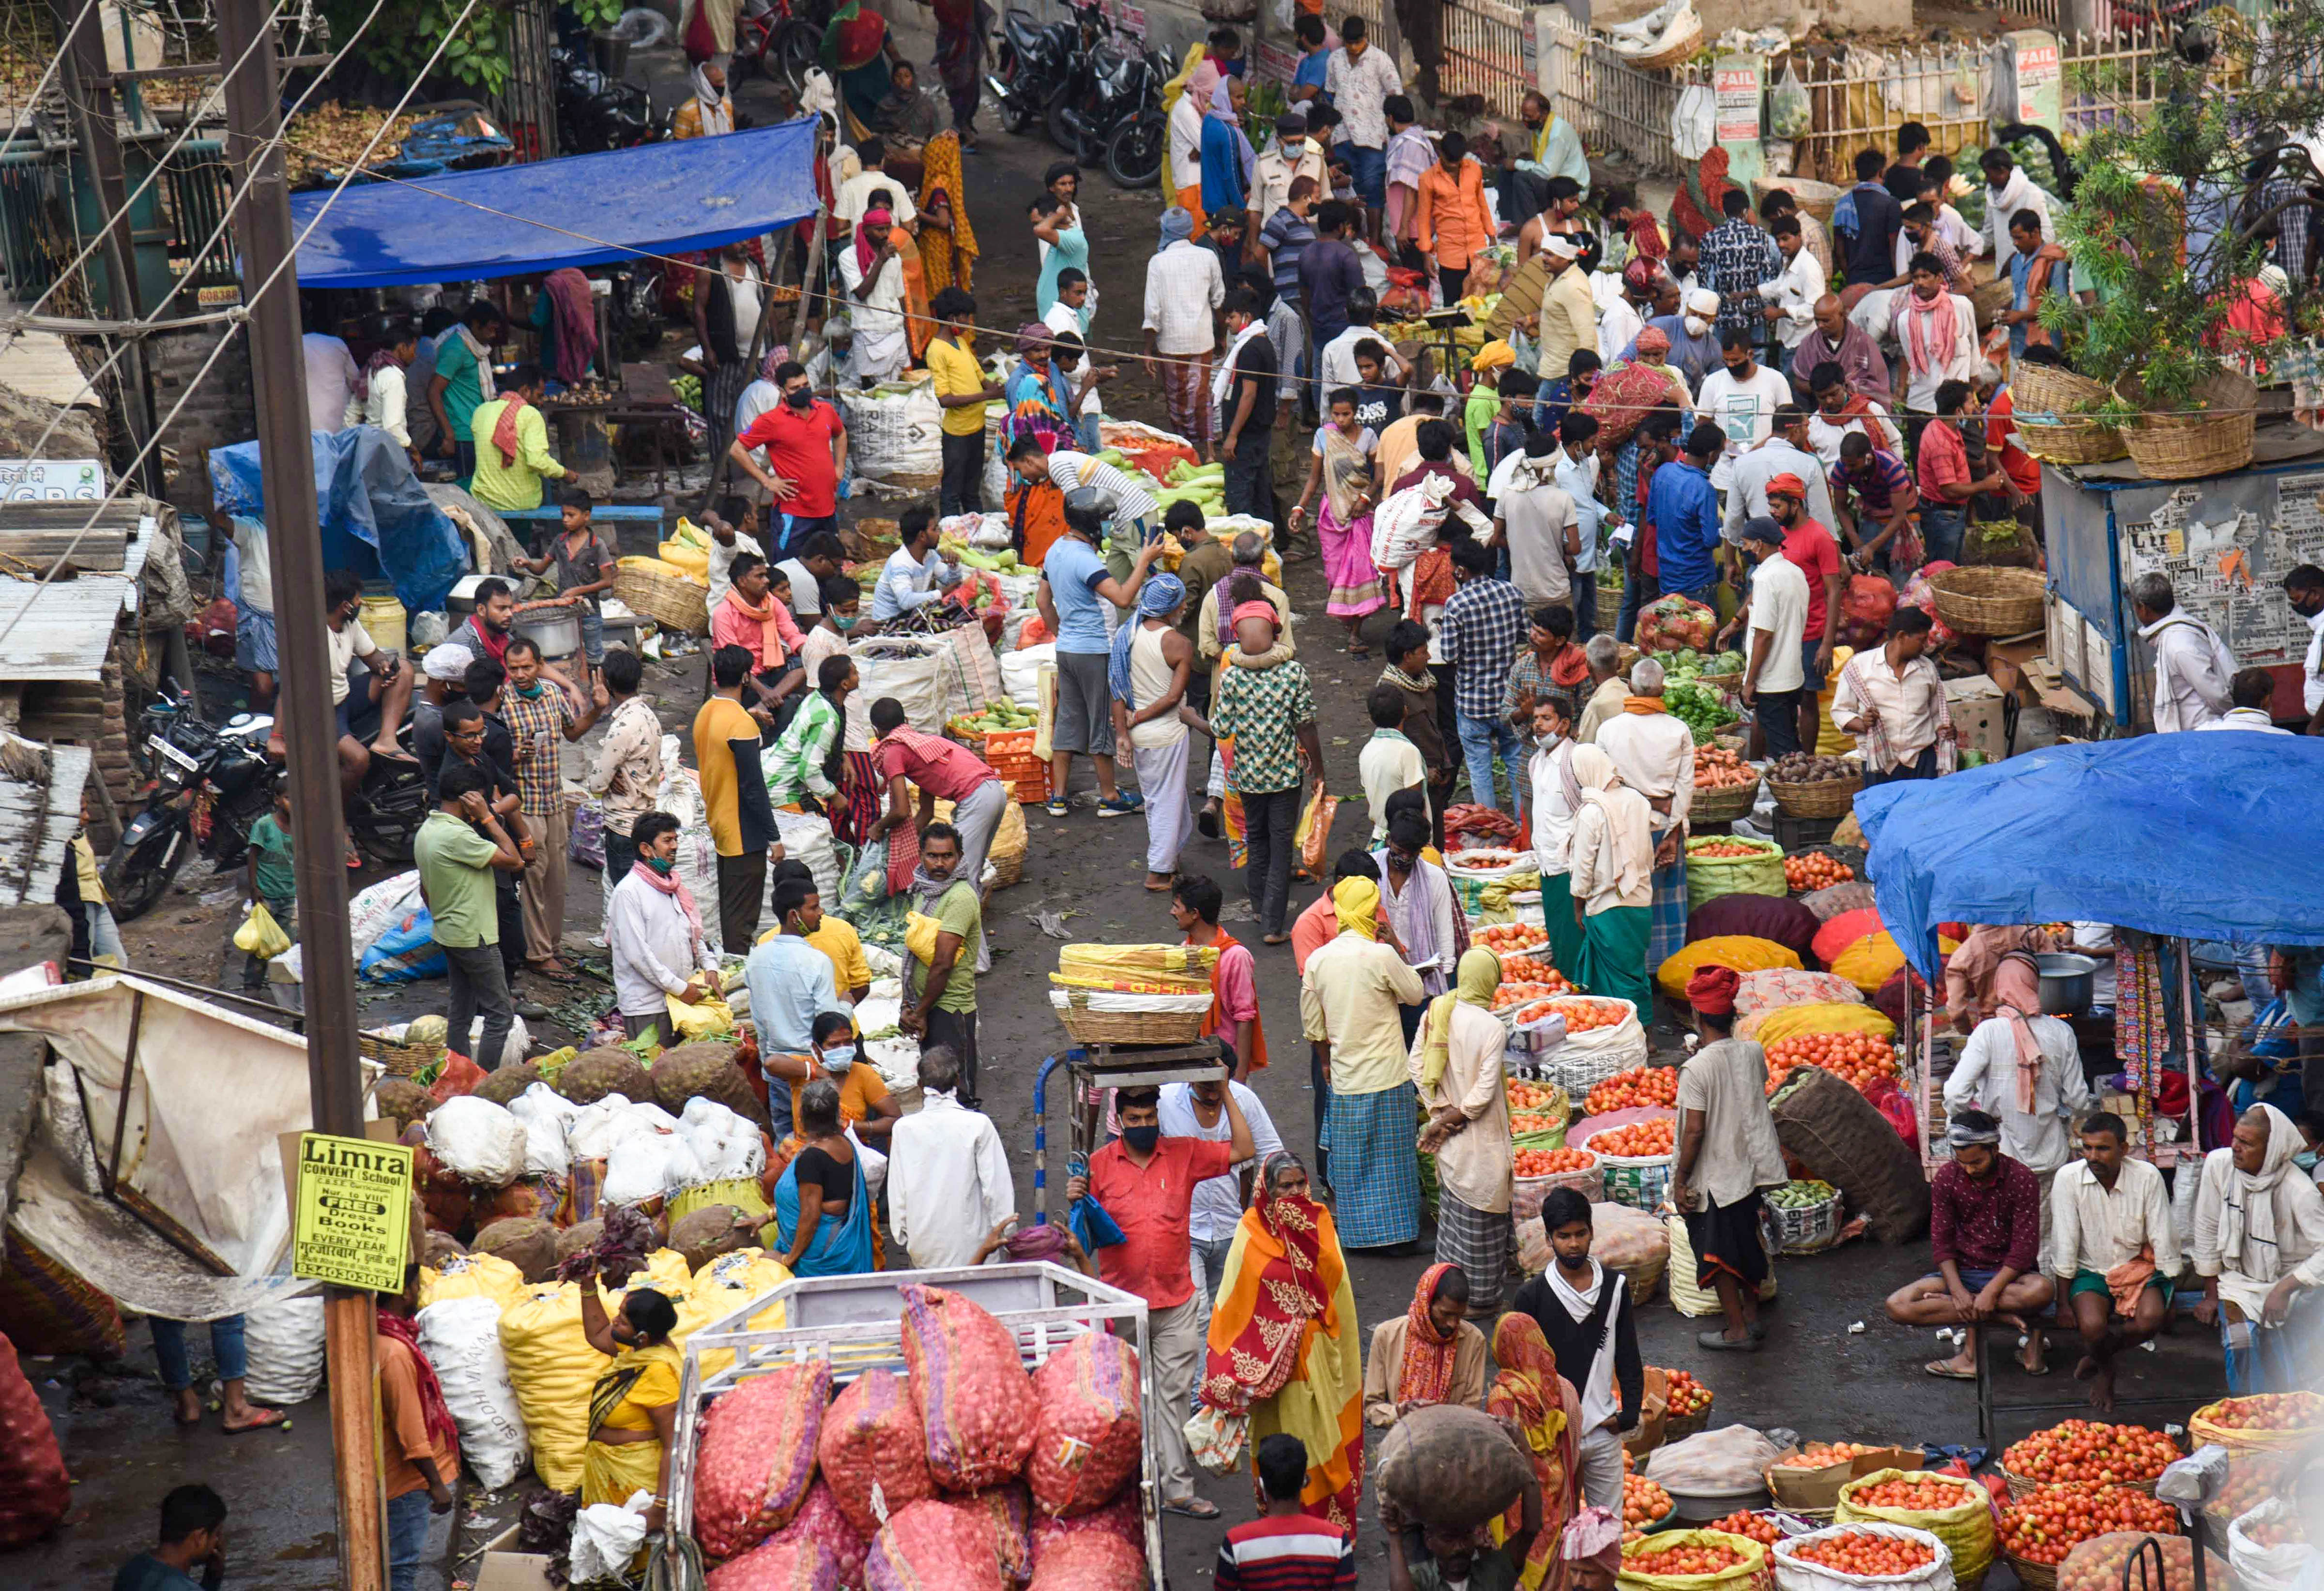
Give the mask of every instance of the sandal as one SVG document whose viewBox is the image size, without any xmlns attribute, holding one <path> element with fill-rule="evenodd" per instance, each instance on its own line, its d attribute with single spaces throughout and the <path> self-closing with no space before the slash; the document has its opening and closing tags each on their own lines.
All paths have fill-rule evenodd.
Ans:
<svg viewBox="0 0 2324 1591">
<path fill-rule="evenodd" d="M 1221 1515 L 1217 1505 L 1204 1498 L 1196 1496 L 1175 1502 L 1167 1502 L 1163 1504 L 1163 1512 L 1203 1521 L 1216 1521 Z"/>
<path fill-rule="evenodd" d="M 1975 1370 L 1965 1371 L 1953 1367 L 1950 1360 L 1939 1360 L 1925 1363 L 1923 1366 L 1925 1374 L 1935 1378 L 1973 1382 L 1978 1378 Z"/>
<path fill-rule="evenodd" d="M 1196 814 L 1196 826 L 1198 832 L 1206 838 L 1214 840 L 1220 838 L 1222 831 L 1222 814 L 1218 809 L 1206 805 Z"/>
<path fill-rule="evenodd" d="M 290 1422 L 290 1416 L 281 1411 L 258 1408 L 253 1411 L 254 1418 L 249 1423 L 242 1425 L 224 1425 L 223 1429 L 227 1435 L 237 1435 L 263 1430 L 288 1427 Z"/>
</svg>

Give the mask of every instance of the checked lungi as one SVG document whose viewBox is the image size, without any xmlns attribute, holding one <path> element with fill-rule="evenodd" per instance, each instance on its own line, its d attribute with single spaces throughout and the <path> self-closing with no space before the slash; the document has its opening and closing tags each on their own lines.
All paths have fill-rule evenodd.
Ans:
<svg viewBox="0 0 2324 1591">
<path fill-rule="evenodd" d="M 1353 1095 L 1333 1091 L 1325 1120 L 1335 1220 L 1343 1248 L 1381 1247 L 1414 1241 L 1419 1235 L 1422 1205 L 1416 1152 L 1418 1093 L 1408 1081 L 1376 1092 Z"/>
<path fill-rule="evenodd" d="M 1652 874 L 1651 923 L 1646 965 L 1650 976 L 1666 960 L 1684 947 L 1688 910 L 1687 865 L 1683 851 L 1679 859 L 1667 868 L 1656 868 Z"/>
<path fill-rule="evenodd" d="M 1213 353 L 1207 351 L 1197 354 L 1161 355 L 1162 381 L 1169 421 L 1174 430 L 1204 450 L 1213 436 L 1211 389 Z"/>
<path fill-rule="evenodd" d="M 1469 1282 L 1471 1309 L 1484 1318 L 1490 1318 L 1501 1301 L 1513 1234 L 1512 1217 L 1510 1211 L 1489 1212 L 1467 1206 L 1439 1185 L 1434 1260 L 1459 1265 Z"/>
</svg>

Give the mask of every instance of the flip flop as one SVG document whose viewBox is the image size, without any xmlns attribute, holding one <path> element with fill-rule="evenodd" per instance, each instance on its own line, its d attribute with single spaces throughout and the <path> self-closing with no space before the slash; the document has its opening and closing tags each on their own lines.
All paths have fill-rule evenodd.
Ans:
<svg viewBox="0 0 2324 1591">
<path fill-rule="evenodd" d="M 1977 1378 L 1975 1370 L 1965 1371 L 1950 1368 L 1948 1361 L 1930 1361 L 1923 1365 L 1924 1373 L 1932 1377 L 1942 1379 L 1974 1382 Z"/>
<path fill-rule="evenodd" d="M 1163 1512 L 1203 1521 L 1214 1521 L 1220 1517 L 1221 1512 L 1217 1505 L 1200 1496 L 1180 1501 L 1163 1504 Z"/>
<path fill-rule="evenodd" d="M 256 1430 L 289 1427 L 290 1417 L 280 1411 L 259 1409 L 253 1412 L 258 1417 L 249 1423 L 241 1426 L 226 1425 L 222 1428 L 227 1435 L 245 1434 Z"/>
<path fill-rule="evenodd" d="M 1698 1346 L 1708 1351 L 1748 1353 L 1757 1351 L 1759 1346 L 1757 1340 L 1748 1338 L 1739 1342 L 1729 1340 L 1719 1330 L 1708 1330 L 1697 1334 Z"/>
<path fill-rule="evenodd" d="M 1196 818 L 1197 830 L 1204 837 L 1215 840 L 1222 835 L 1222 814 L 1219 811 L 1206 807 L 1198 811 Z"/>
<path fill-rule="evenodd" d="M 2015 1361 L 2022 1373 L 2030 1377 L 2041 1377 L 2052 1375 L 2054 1368 L 2045 1359 L 2038 1367 L 2028 1367 L 2022 1359 Z"/>
</svg>

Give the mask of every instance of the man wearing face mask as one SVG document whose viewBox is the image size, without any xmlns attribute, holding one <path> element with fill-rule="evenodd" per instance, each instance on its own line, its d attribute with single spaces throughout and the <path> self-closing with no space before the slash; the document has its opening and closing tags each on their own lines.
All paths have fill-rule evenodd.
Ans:
<svg viewBox="0 0 2324 1591">
<path fill-rule="evenodd" d="M 762 1063 L 769 1079 L 782 1079 L 793 1099 L 794 1130 L 798 1130 L 796 1099 L 807 1084 L 819 1078 L 831 1081 L 839 1090 L 841 1121 L 859 1140 L 886 1154 L 895 1123 L 902 1117 L 902 1108 L 888 1090 L 878 1069 L 862 1059 L 853 1018 L 843 1011 L 819 1013 L 813 1024 L 811 1046 L 807 1053 L 769 1055 Z"/>
<path fill-rule="evenodd" d="M 680 823 L 673 814 L 651 810 L 636 820 L 628 836 L 637 860 L 614 887 L 606 907 L 605 926 L 619 1009 L 631 1039 L 654 1032 L 667 1044 L 673 1036 L 667 1017 L 669 998 L 689 1005 L 723 992 L 718 957 L 707 945 L 699 908 L 676 869 Z"/>
<path fill-rule="evenodd" d="M 1233 1089 L 1225 1090 L 1222 1106 L 1229 1129 L 1226 1143 L 1162 1134 L 1158 1090 L 1125 1089 L 1117 1095 L 1122 1136 L 1090 1155 L 1088 1174 L 1067 1179 L 1068 1203 L 1088 1193 L 1121 1228 L 1125 1241 L 1097 1250 L 1102 1280 L 1140 1296 L 1148 1303 L 1150 1398 L 1157 1450 L 1158 1485 L 1165 1511 L 1188 1517 L 1214 1520 L 1218 1508 L 1196 1494 L 1179 1413 L 1189 1406 L 1203 1351 L 1202 1323 L 1208 1301 L 1197 1294 L 1190 1267 L 1192 1206 L 1198 1187 L 1256 1156 L 1254 1136 Z"/>
<path fill-rule="evenodd" d="M 842 1010 L 831 960 L 807 940 L 821 925 L 820 898 L 813 884 L 791 878 L 774 887 L 772 904 L 780 931 L 761 940 L 751 949 L 743 974 L 751 997 L 751 1011 L 769 1084 L 769 1108 L 771 1118 L 779 1120 L 791 1114 L 791 1091 L 779 1060 L 811 1057 L 816 1018 L 823 1013 Z"/>
<path fill-rule="evenodd" d="M 1692 391 L 1699 390 L 1707 375 L 1724 367 L 1715 326 L 1720 301 L 1718 293 L 1698 288 L 1686 290 L 1682 296 L 1680 313 L 1659 314 L 1646 321 L 1646 327 L 1663 332 L 1671 341 L 1666 363 L 1680 370 Z M 1636 337 L 1618 355 L 1625 362 L 1637 357 Z"/>
<path fill-rule="evenodd" d="M 835 409 L 815 398 L 805 367 L 794 360 L 779 364 L 774 376 L 783 393 L 783 402 L 767 410 L 730 445 L 729 455 L 737 466 L 766 490 L 771 498 L 770 528 L 780 526 L 771 539 L 773 556 L 783 557 L 814 534 L 837 532 L 836 506 L 847 458 L 846 431 Z"/>
</svg>

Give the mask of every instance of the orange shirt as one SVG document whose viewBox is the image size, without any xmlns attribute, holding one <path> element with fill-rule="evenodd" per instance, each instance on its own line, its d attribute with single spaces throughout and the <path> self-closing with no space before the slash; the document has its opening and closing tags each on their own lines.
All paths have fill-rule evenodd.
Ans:
<svg viewBox="0 0 2324 1591">
<path fill-rule="evenodd" d="M 384 1494 L 390 1500 L 426 1488 L 427 1483 L 415 1460 L 432 1457 L 440 1478 L 451 1485 L 458 1474 L 457 1452 L 444 1443 L 430 1444 L 422 1412 L 412 1352 L 407 1345 L 388 1336 L 374 1334 L 374 1355 L 379 1379 Z"/>
<path fill-rule="evenodd" d="M 1483 193 L 1482 169 L 1475 161 L 1464 158 L 1456 174 L 1447 171 L 1441 161 L 1429 167 L 1419 180 L 1416 243 L 1424 253 L 1433 253 L 1441 269 L 1461 270 L 1494 240 L 1494 229 Z"/>
</svg>

